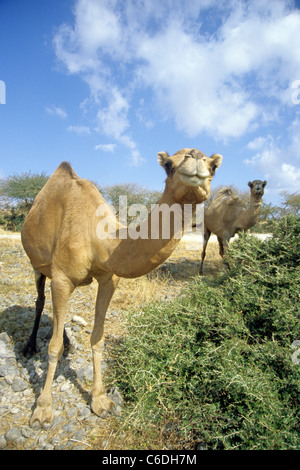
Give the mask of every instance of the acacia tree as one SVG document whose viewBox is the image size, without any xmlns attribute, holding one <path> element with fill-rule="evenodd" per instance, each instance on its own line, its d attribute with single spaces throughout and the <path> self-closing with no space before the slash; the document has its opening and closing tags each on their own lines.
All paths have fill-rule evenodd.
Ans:
<svg viewBox="0 0 300 470">
<path fill-rule="evenodd" d="M 12 175 L 0 181 L 0 195 L 11 200 L 19 206 L 28 211 L 31 206 L 33 202 L 35 197 L 45 184 L 49 177 L 43 172 L 39 174 L 35 173 L 31 173 L 31 171 L 20 174 Z"/>
<path fill-rule="evenodd" d="M 25 173 L 12 175 L 4 179 L 0 180 L 0 201 L 3 208 L 0 215 L 0 225 L 4 227 L 5 229 L 15 231 L 20 231 L 21 229 L 26 215 L 33 203 L 35 197 L 47 181 L 48 177 L 45 173 L 35 174 L 26 171 Z"/>
<path fill-rule="evenodd" d="M 284 212 L 288 214 L 292 213 L 297 216 L 300 215 L 300 193 L 298 192 L 297 192 L 290 194 L 286 192 L 283 192 L 282 195 L 284 199 L 282 203 L 284 207 Z"/>
<path fill-rule="evenodd" d="M 109 203 L 115 208 L 117 216 L 119 215 L 119 206 L 120 196 L 127 196 L 127 202 L 128 208 L 134 204 L 141 204 L 147 207 L 149 213 L 152 204 L 156 204 L 159 200 L 161 196 L 161 192 L 154 190 L 149 190 L 144 187 L 139 185 L 135 183 L 126 183 L 122 184 L 118 184 L 101 188 L 100 191 L 102 195 L 106 200 Z M 127 224 L 132 220 L 131 217 L 127 216 Z"/>
</svg>

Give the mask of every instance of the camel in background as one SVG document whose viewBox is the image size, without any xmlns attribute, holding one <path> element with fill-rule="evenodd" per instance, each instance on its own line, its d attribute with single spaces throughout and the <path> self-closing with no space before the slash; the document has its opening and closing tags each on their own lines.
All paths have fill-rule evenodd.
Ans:
<svg viewBox="0 0 300 470">
<path fill-rule="evenodd" d="M 106 311 L 118 283 L 119 277 L 132 278 L 141 276 L 151 271 L 166 260 L 179 243 L 184 221 L 182 211 L 180 215 L 180 228 L 175 222 L 175 216 L 170 218 L 168 223 L 170 232 L 168 238 L 162 235 L 163 209 L 170 208 L 175 204 L 181 208 L 186 204 L 190 204 L 195 212 L 196 205 L 206 200 L 210 194 L 210 184 L 215 171 L 221 164 L 222 156 L 217 154 L 208 157 L 197 149 L 184 149 L 171 156 L 164 152 L 158 153 L 158 161 L 165 170 L 167 175 L 164 192 L 160 200 L 146 220 L 140 224 L 140 233 L 149 233 L 151 237 L 134 239 L 125 235 L 127 228 L 121 226 L 95 186 L 87 180 L 79 178 L 68 162 L 64 162 L 57 168 L 36 198 L 32 207 L 27 216 L 22 229 L 22 243 L 34 269 L 38 296 L 36 304 L 36 317 L 33 331 L 25 349 L 29 353 L 35 350 L 36 334 L 44 304 L 44 292 L 46 276 L 51 279 L 51 286 L 53 310 L 53 333 L 49 346 L 48 355 L 49 361 L 46 381 L 30 421 L 31 426 L 36 420 L 41 423 L 52 422 L 52 400 L 51 389 L 57 363 L 63 351 L 64 323 L 68 300 L 75 287 L 90 284 L 94 277 L 98 283 L 94 325 L 91 337 L 94 377 L 93 381 L 91 407 L 95 414 L 100 415 L 115 411 L 115 404 L 106 396 L 101 374 L 101 361 L 100 342 L 103 336 L 103 328 Z M 103 236 L 99 227 L 103 221 L 111 228 L 115 224 L 116 232 Z M 153 235 L 153 220 L 160 220 L 159 227 Z"/>
<path fill-rule="evenodd" d="M 229 240 L 237 233 L 242 230 L 245 231 L 254 226 L 258 218 L 262 201 L 262 197 L 264 193 L 264 189 L 267 183 L 266 181 L 255 180 L 248 183 L 250 190 L 250 202 L 248 208 L 242 199 L 234 194 L 230 188 L 224 188 L 219 191 L 207 209 L 205 209 L 204 218 L 204 233 L 203 248 L 200 267 L 200 274 L 203 274 L 203 264 L 206 252 L 207 243 L 212 232 L 217 236 L 219 244 L 219 254 L 223 257 Z"/>
</svg>

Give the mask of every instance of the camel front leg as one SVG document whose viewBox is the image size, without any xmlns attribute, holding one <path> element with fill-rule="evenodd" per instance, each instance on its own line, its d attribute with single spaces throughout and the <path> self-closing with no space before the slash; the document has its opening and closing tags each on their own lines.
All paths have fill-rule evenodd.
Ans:
<svg viewBox="0 0 300 470">
<path fill-rule="evenodd" d="M 46 380 L 43 390 L 37 401 L 37 404 L 30 421 L 31 427 L 37 420 L 40 424 L 51 423 L 53 418 L 52 407 L 52 401 L 51 388 L 58 361 L 64 349 L 63 343 L 64 329 L 64 320 L 67 303 L 73 289 L 73 287 L 67 279 L 62 278 L 60 279 L 53 279 L 51 284 L 53 308 L 53 334 L 49 344 L 48 353 L 48 368 Z"/>
<path fill-rule="evenodd" d="M 91 337 L 91 344 L 93 359 L 93 370 L 94 374 L 93 381 L 92 396 L 91 407 L 93 412 L 97 415 L 102 417 L 106 417 L 108 412 L 112 413 L 117 411 L 115 405 L 106 395 L 104 386 L 102 381 L 101 364 L 102 354 L 100 344 L 103 337 L 104 327 L 104 322 L 107 309 L 113 294 L 117 286 L 119 278 L 114 275 L 107 280 L 98 279 L 98 290 L 96 304 L 94 328 Z"/>
</svg>

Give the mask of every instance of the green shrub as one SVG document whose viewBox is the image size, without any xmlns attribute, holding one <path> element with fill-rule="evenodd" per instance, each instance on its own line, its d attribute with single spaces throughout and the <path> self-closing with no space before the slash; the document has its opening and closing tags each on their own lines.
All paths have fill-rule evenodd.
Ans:
<svg viewBox="0 0 300 470">
<path fill-rule="evenodd" d="M 292 362 L 292 342 L 300 338 L 299 323 L 300 271 L 299 265 L 300 251 L 299 241 L 300 219 L 292 215 L 275 224 L 272 238 L 264 242 L 248 235 L 243 235 L 230 247 L 227 258 L 230 267 L 227 273 L 214 278 L 195 278 L 184 293 L 174 301 L 161 304 L 157 303 L 146 306 L 142 311 L 128 314 L 128 335 L 115 353 L 118 364 L 114 369 L 116 376 L 112 378 L 122 390 L 127 400 L 127 420 L 131 419 L 136 427 L 145 428 L 152 425 L 162 430 L 175 425 L 179 429 L 186 448 L 194 447 L 197 442 L 204 442 L 209 449 L 299 449 L 299 436 L 297 427 L 299 416 L 299 365 Z"/>
<path fill-rule="evenodd" d="M 5 225 L 5 230 L 20 232 L 22 228 L 25 219 L 26 213 L 22 210 L 18 208 L 16 209 L 11 207 L 3 217 L 3 225 Z"/>
</svg>

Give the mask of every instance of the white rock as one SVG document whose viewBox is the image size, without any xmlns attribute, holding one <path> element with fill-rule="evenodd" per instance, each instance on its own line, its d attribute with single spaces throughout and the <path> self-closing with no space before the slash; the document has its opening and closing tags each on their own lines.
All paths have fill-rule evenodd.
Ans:
<svg viewBox="0 0 300 470">
<path fill-rule="evenodd" d="M 87 326 L 87 322 L 81 317 L 77 315 L 74 315 L 72 318 L 72 320 L 73 322 L 78 324 L 82 326 Z"/>
</svg>

